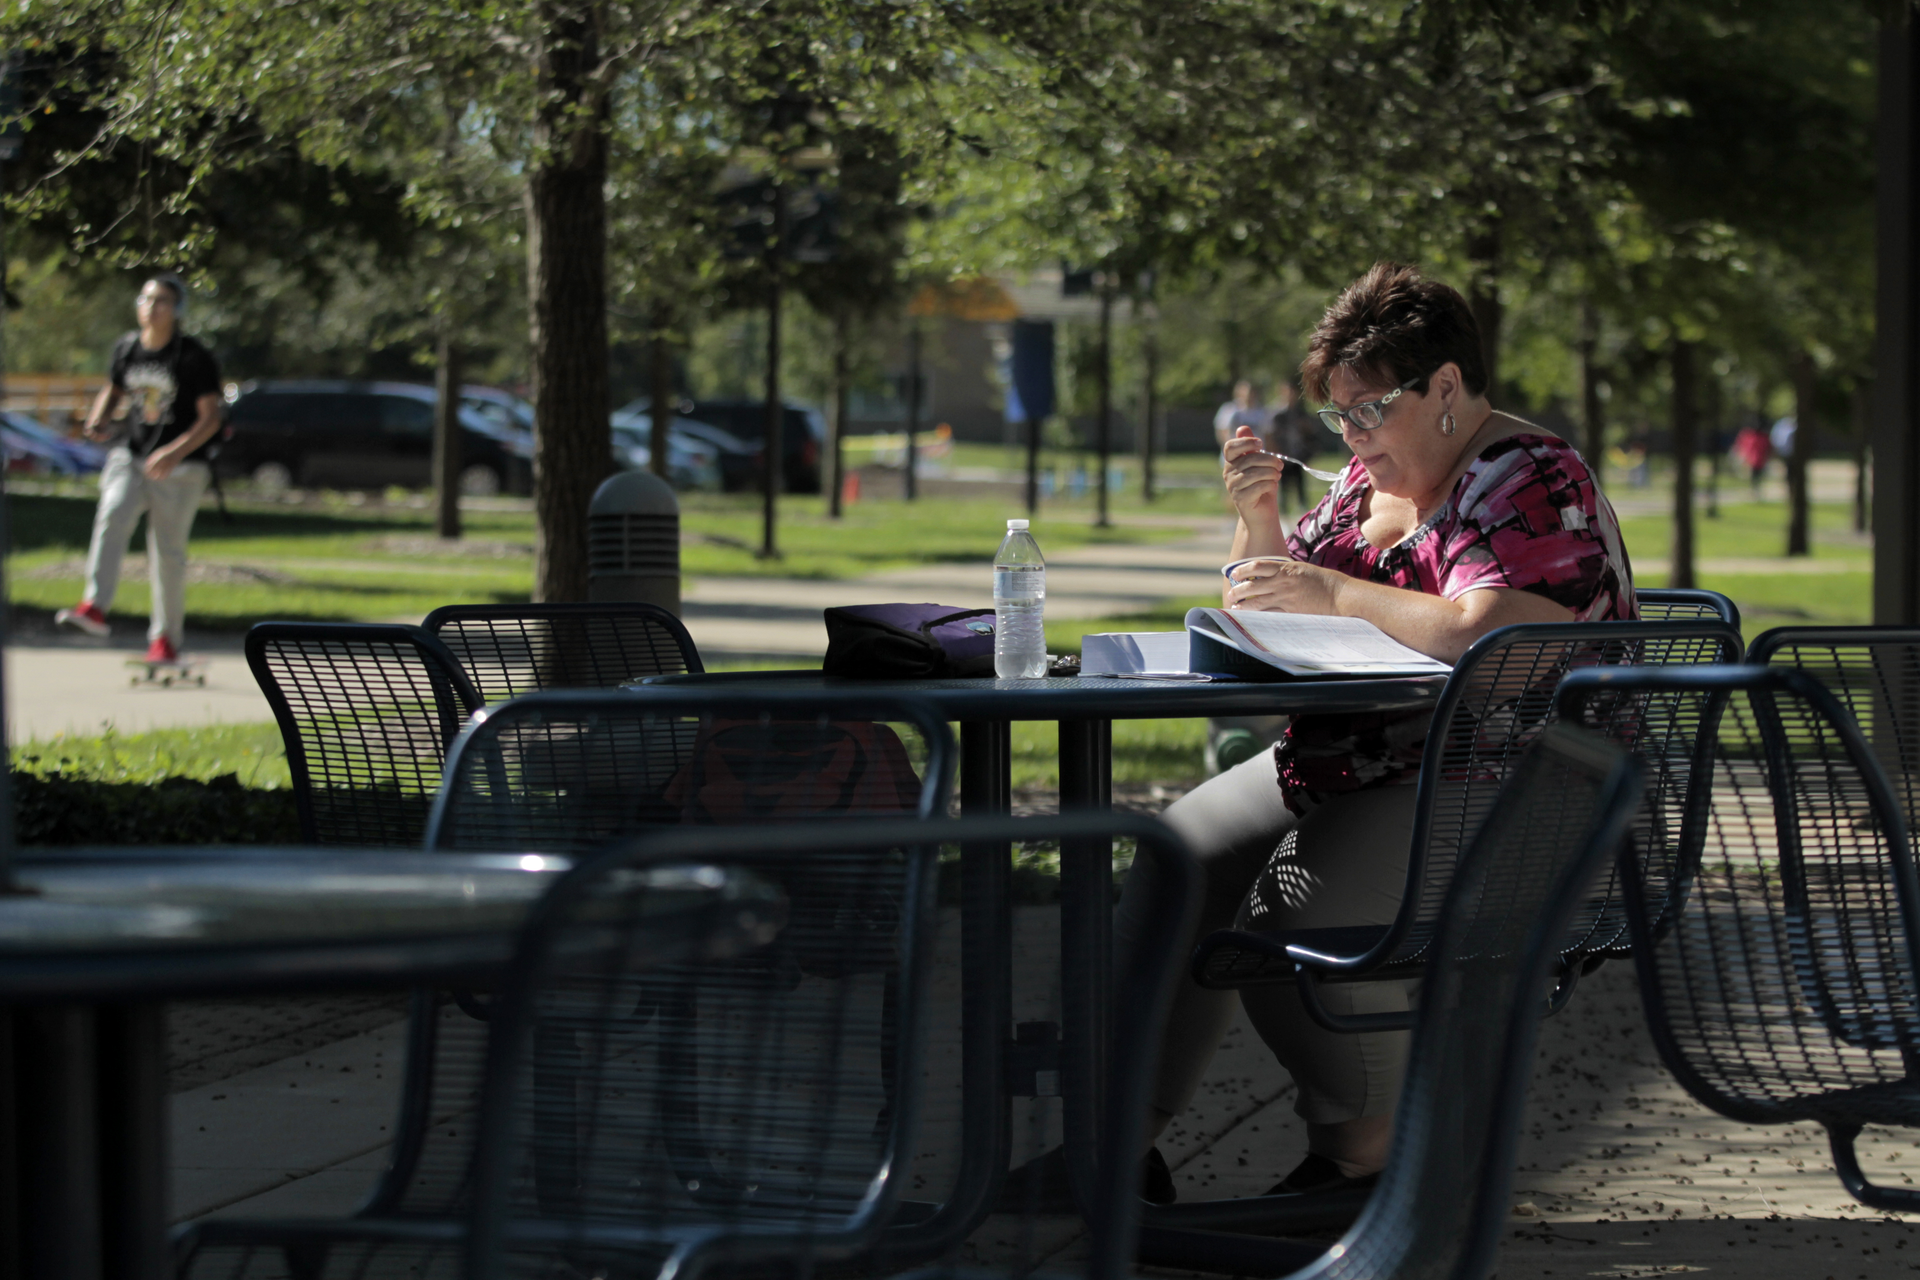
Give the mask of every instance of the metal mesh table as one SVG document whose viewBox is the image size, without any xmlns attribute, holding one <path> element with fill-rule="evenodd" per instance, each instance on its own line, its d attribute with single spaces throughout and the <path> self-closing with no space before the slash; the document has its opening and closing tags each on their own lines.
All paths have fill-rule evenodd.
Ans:
<svg viewBox="0 0 1920 1280">
<path fill-rule="evenodd" d="M 1113 721 L 1244 715 L 1338 715 L 1432 708 L 1445 685 L 1445 677 L 1186 682 L 1098 678 L 853 680 L 802 670 L 691 674 L 654 677 L 629 688 L 642 695 L 651 686 L 724 689 L 729 696 L 843 689 L 851 695 L 912 694 L 961 726 L 960 800 L 963 817 L 997 817 L 1011 813 L 1011 721 L 1053 721 L 1059 728 L 1060 806 L 1063 812 L 1111 807 L 1111 726 Z M 966 846 L 962 864 L 963 1044 L 963 1186 L 983 1166 L 1003 1176 L 1011 1157 L 1011 1098 L 1006 1062 L 1013 1022 L 1010 845 Z M 1111 844 L 1100 840 L 1063 842 L 1061 852 L 1061 989 L 1078 995 L 1062 1007 L 1059 1063 L 1064 1132 L 1070 1160 L 1085 1161 L 1095 1149 L 1103 1049 L 1111 1037 Z"/>
</svg>

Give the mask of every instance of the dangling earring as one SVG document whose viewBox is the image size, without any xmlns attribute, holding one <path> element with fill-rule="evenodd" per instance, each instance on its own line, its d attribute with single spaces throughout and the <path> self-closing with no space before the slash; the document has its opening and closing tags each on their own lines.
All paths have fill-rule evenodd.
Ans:
<svg viewBox="0 0 1920 1280">
<path fill-rule="evenodd" d="M 1457 423 L 1453 415 L 1450 411 L 1445 414 L 1442 429 L 1444 435 L 1451 436 L 1455 434 L 1457 429 Z"/>
</svg>

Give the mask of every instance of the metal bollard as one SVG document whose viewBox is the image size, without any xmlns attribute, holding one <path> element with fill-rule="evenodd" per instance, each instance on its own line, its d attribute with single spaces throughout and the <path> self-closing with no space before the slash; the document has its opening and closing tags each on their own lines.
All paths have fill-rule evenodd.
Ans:
<svg viewBox="0 0 1920 1280">
<path fill-rule="evenodd" d="M 635 470 L 618 473 L 601 484 L 591 500 L 589 511 L 589 600 L 596 602 L 644 602 L 661 606 L 678 615 L 681 607 L 679 506 L 676 495 L 668 483 L 649 472 Z"/>
</svg>

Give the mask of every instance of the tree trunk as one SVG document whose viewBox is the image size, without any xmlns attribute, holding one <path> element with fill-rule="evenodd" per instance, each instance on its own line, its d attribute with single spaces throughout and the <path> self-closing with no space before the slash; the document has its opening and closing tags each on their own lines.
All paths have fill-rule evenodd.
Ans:
<svg viewBox="0 0 1920 1280">
<path fill-rule="evenodd" d="M 1027 458 L 1025 495 L 1028 514 L 1030 518 L 1037 516 L 1039 500 L 1039 458 L 1042 428 L 1040 420 L 1029 412 L 1027 426 Z"/>
<path fill-rule="evenodd" d="M 1855 478 L 1853 501 L 1853 532 L 1865 534 L 1869 526 L 1869 458 L 1868 445 L 1871 422 L 1871 384 L 1869 380 L 1861 380 L 1855 384 L 1851 403 L 1854 434 L 1853 447 Z"/>
<path fill-rule="evenodd" d="M 541 601 L 585 600 L 588 586 L 587 511 L 594 489 L 611 471 L 606 313 L 606 101 L 593 78 L 599 62 L 600 9 L 584 0 L 543 0 L 539 9 L 543 31 L 534 56 L 541 97 L 534 119 L 535 162 L 530 169 L 527 190 L 531 360 L 535 397 L 534 509 L 536 518 L 535 599 Z"/>
<path fill-rule="evenodd" d="M 435 410 L 433 423 L 432 472 L 435 490 L 435 534 L 442 539 L 458 539 L 462 534 L 460 503 L 463 456 L 460 426 L 461 350 L 450 338 L 450 326 L 443 320 L 437 345 Z"/>
<path fill-rule="evenodd" d="M 651 472 L 662 478 L 668 478 L 670 453 L 669 434 L 677 405 L 671 337 L 672 314 L 665 304 L 656 307 L 654 315 L 654 334 L 650 347 L 650 373 L 649 447 Z"/>
<path fill-rule="evenodd" d="M 784 476 L 783 417 L 780 374 L 783 290 L 779 268 L 784 236 L 784 193 L 775 187 L 775 234 L 770 258 L 763 431 L 763 540 L 757 555 L 764 559 L 778 558 L 777 533 L 778 496 Z"/>
<path fill-rule="evenodd" d="M 1159 413 L 1157 380 L 1159 353 L 1157 338 L 1157 318 L 1150 304 L 1147 308 L 1136 307 L 1136 319 L 1141 320 L 1143 378 L 1138 442 L 1142 473 L 1142 492 L 1144 500 L 1150 503 L 1155 500 L 1155 471 L 1156 435 Z"/>
<path fill-rule="evenodd" d="M 1709 519 L 1718 519 L 1720 515 L 1718 491 L 1723 459 L 1726 453 L 1721 427 L 1724 420 L 1723 386 L 1720 379 L 1709 367 L 1709 373 L 1700 387 L 1704 432 L 1704 439 L 1708 463 L 1705 514 Z"/>
<path fill-rule="evenodd" d="M 1584 441 L 1582 450 L 1590 472 L 1598 483 L 1602 479 L 1605 455 L 1605 424 L 1596 357 L 1599 323 L 1597 310 L 1589 299 L 1583 310 L 1583 322 L 1579 344 L 1582 384 L 1583 431 Z"/>
<path fill-rule="evenodd" d="M 1486 395 L 1497 409 L 1500 403 L 1499 382 L 1500 347 L 1504 310 L 1498 291 L 1501 237 L 1498 221 L 1487 223 L 1469 239 L 1467 250 L 1472 268 L 1468 302 L 1481 336 L 1487 382 Z"/>
<path fill-rule="evenodd" d="M 1806 556 L 1810 554 L 1809 523 L 1808 466 L 1814 447 L 1817 427 L 1815 401 L 1817 371 L 1811 356 L 1802 351 L 1794 358 L 1793 369 L 1796 426 L 1791 452 L 1786 462 L 1789 513 L 1786 550 L 1787 556 Z"/>
<path fill-rule="evenodd" d="M 917 438 L 920 428 L 922 404 L 923 360 L 923 336 L 920 318 L 910 316 L 908 322 L 908 370 L 906 380 L 906 407 L 904 473 L 904 498 L 909 501 L 917 499 Z"/>
<path fill-rule="evenodd" d="M 1697 420 L 1697 396 L 1694 343 L 1675 338 L 1671 352 L 1671 434 L 1675 471 L 1673 495 L 1673 524 L 1668 587 L 1691 588 L 1696 586 L 1694 567 L 1693 476 L 1696 448 Z"/>
<path fill-rule="evenodd" d="M 849 322 L 844 309 L 837 309 L 833 318 L 833 341 L 828 423 L 828 471 L 827 482 L 830 517 L 837 519 L 843 515 L 844 464 L 843 445 L 849 400 Z"/>
<path fill-rule="evenodd" d="M 1097 527 L 1109 527 L 1109 473 L 1112 390 L 1111 333 L 1112 293 L 1103 281 L 1100 297 L 1097 367 L 1096 451 L 1099 471 L 1097 483 Z"/>
</svg>

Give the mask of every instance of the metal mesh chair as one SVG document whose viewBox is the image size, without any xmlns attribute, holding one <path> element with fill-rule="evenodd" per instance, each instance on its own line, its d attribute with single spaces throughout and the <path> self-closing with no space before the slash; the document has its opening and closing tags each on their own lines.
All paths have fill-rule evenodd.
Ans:
<svg viewBox="0 0 1920 1280">
<path fill-rule="evenodd" d="M 604 975 L 566 958 L 566 941 L 591 898 L 555 896 L 540 958 L 505 1006 L 490 1065 L 474 1199 L 471 1274 L 476 1280 L 551 1274 L 561 1258 L 583 1274 L 623 1275 L 894 1270 L 899 1256 L 893 1210 L 914 1158 L 912 1082 L 920 1063 L 903 1052 L 891 1104 L 874 1087 L 850 1091 L 845 1069 L 824 1051 L 836 1040 L 872 1060 L 876 1046 L 805 1029 L 789 1010 L 810 996 L 804 985 L 784 994 L 753 983 L 743 968 L 672 976 L 648 990 L 667 1016 L 658 1035 L 678 1046 L 660 1054 L 658 1076 L 606 1054 L 594 1059 L 593 1086 L 569 1090 L 580 1109 L 559 1126 L 541 1078 L 572 1074 L 567 1044 L 554 1045 L 553 1014 L 574 1005 L 619 1006 L 626 992 L 607 995 Z M 649 856 L 742 858 L 748 867 L 767 867 L 771 857 L 870 859 L 874 851 L 905 842 L 918 852 L 969 844 L 1129 835 L 1142 855 L 1164 860 L 1172 887 L 1138 956 L 1121 980 L 1133 998 L 1119 1015 L 1101 1139 L 1105 1150 L 1137 1150 L 1148 1092 L 1153 1042 L 1170 993 L 1180 926 L 1197 897 L 1192 865 L 1157 823 L 1123 816 L 1091 815 L 1058 819 L 811 826 L 784 832 L 681 832 L 646 843 Z M 1104 1163 L 1089 1195 L 1103 1269 L 1125 1270 L 1133 1197 L 1131 1160 Z M 582 1150 L 569 1198 L 542 1193 L 538 1170 L 561 1163 Z M 900 1045 L 922 1026 L 901 1002 Z M 852 1028 L 860 1020 L 824 1006 L 822 1021 Z M 738 1009 L 759 1000 L 760 1015 L 743 1021 Z"/>
<path fill-rule="evenodd" d="M 1316 983 L 1411 976 L 1427 964 L 1456 862 L 1498 802 L 1501 787 L 1520 752 L 1552 721 L 1554 692 L 1564 674 L 1583 667 L 1633 665 L 1665 666 L 1736 662 L 1740 655 L 1740 634 L 1720 620 L 1684 622 L 1521 625 L 1483 636 L 1458 662 L 1435 709 L 1420 773 L 1416 820 L 1399 915 L 1391 925 L 1288 931 L 1221 930 L 1202 940 L 1195 954 L 1193 976 L 1204 986 L 1223 988 L 1298 980 L 1310 1015 L 1334 1030 L 1404 1029 L 1412 1024 L 1412 1014 L 1335 1015 L 1317 998 Z M 1580 970 L 1591 963 L 1629 953 L 1627 922 L 1616 880 L 1609 878 L 1578 916 L 1563 943 L 1561 1002 L 1569 995 Z M 1663 774 L 1634 823 L 1633 839 L 1639 858 L 1655 863 L 1671 860 L 1674 828 L 1668 812 L 1677 798 L 1664 789 L 1684 784 L 1684 772 Z M 1616 740 L 1632 744 L 1654 733 L 1684 757 L 1693 746 L 1683 719 L 1650 725 L 1625 717 L 1605 726 Z"/>
<path fill-rule="evenodd" d="M 926 826 L 894 824 L 879 836 L 855 829 L 703 831 L 597 859 L 554 892 L 530 928 L 515 978 L 497 1014 L 481 1120 L 471 1275 L 689 1274 L 809 1256 L 822 1262 L 844 1261 L 884 1231 L 899 1197 L 899 1176 L 912 1156 L 919 1096 L 921 1024 L 932 928 L 937 846 L 920 842 Z M 804 884 L 886 914 L 886 928 L 872 932 L 792 904 L 782 934 L 746 957 L 635 974 L 612 951 L 584 951 L 580 936 L 629 929 L 620 884 L 632 868 L 662 856 L 745 865 L 793 886 Z M 902 999 L 883 1001 L 878 970 L 897 968 Z"/>
<path fill-rule="evenodd" d="M 481 705 L 480 696 L 446 647 L 420 628 L 395 625 L 270 622 L 255 625 L 246 636 L 245 655 L 282 732 L 303 838 L 312 843 L 395 847 L 419 844 L 440 782 L 443 758 L 471 712 Z"/>
<path fill-rule="evenodd" d="M 1852 715 L 1895 791 L 1910 831 L 1920 810 L 1920 628 L 1876 627 L 1795 627 L 1772 629 L 1754 640 L 1747 659 L 1755 664 L 1802 670 L 1824 685 Z"/>
<path fill-rule="evenodd" d="M 1623 838 L 1641 796 L 1641 769 L 1625 752 L 1583 729 L 1557 723 L 1538 734 L 1516 762 L 1487 821 L 1460 859 L 1435 933 L 1387 1166 L 1357 1222 L 1334 1245 L 1168 1227 L 1166 1210 L 1143 1208 L 1137 1197 L 1137 1162 L 1112 1162 L 1131 1178 L 1110 1181 L 1092 1215 L 1087 1263 L 1067 1266 L 1090 1280 L 1122 1280 L 1130 1274 L 1132 1227 L 1141 1218 L 1137 1253 L 1155 1265 L 1302 1280 L 1461 1280 L 1489 1275 L 1510 1207 L 1510 1182 L 1543 1003 L 1561 942 Z M 914 1278 L 1002 1274 L 952 1267 L 925 1269 Z M 1001 1238 L 1042 1237 L 1037 1223 L 1005 1225 Z M 1114 1139 L 1105 1151 L 1139 1151 L 1138 1117 L 1130 1145 Z"/>
<path fill-rule="evenodd" d="M 1876 1209 L 1920 1211 L 1920 1191 L 1872 1184 L 1864 1175 L 1852 1148 L 1863 1123 L 1920 1127 L 1920 1086 L 1913 1078 L 1920 1048 L 1920 898 L 1902 806 L 1870 743 L 1836 696 L 1805 672 L 1749 667 L 1703 671 L 1579 673 L 1562 693 L 1571 714 L 1622 697 L 1691 698 L 1713 731 L 1712 780 L 1685 812 L 1682 889 L 1665 918 L 1654 918 L 1636 893 L 1627 894 L 1642 996 L 1653 1038 L 1668 1068 L 1702 1103 L 1734 1119 L 1767 1125 L 1810 1119 L 1826 1127 L 1841 1180 L 1853 1196 Z"/>
<path fill-rule="evenodd" d="M 1738 608 L 1731 599 L 1720 593 L 1702 589 L 1676 588 L 1635 588 L 1640 621 L 1665 621 L 1720 620 L 1737 630 L 1741 624 Z"/>
<path fill-rule="evenodd" d="M 545 690 L 620 687 L 657 675 L 703 672 L 700 656 L 684 625 L 671 612 L 653 605 L 635 602 L 441 606 L 427 615 L 421 627 L 444 642 L 489 704 Z"/>
</svg>

